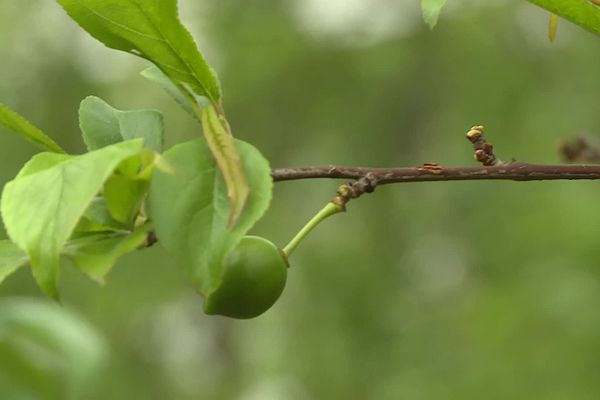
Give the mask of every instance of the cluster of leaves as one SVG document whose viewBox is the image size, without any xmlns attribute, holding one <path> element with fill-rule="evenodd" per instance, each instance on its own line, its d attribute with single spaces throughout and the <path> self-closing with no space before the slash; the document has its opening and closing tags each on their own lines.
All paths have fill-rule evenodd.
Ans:
<svg viewBox="0 0 600 400">
<path fill-rule="evenodd" d="M 156 235 L 178 263 L 186 267 L 197 289 L 206 296 L 221 283 L 223 259 L 268 207 L 272 188 L 269 164 L 255 147 L 233 138 L 222 108 L 220 85 L 214 71 L 209 67 L 189 33 L 179 21 L 176 0 L 154 1 L 57 0 L 67 13 L 84 29 L 107 46 L 147 59 L 155 65 L 142 72 L 146 78 L 159 84 L 187 111 L 202 123 L 204 136 L 163 152 L 163 118 L 160 112 L 152 110 L 119 111 L 97 97 L 88 97 L 81 102 L 79 113 L 80 127 L 88 152 L 80 155 L 69 155 L 46 134 L 6 106 L 0 104 L 0 123 L 48 151 L 34 156 L 3 189 L 1 201 L 2 218 L 10 240 L 0 241 L 0 281 L 23 265 L 29 264 L 40 288 L 50 297 L 59 298 L 58 283 L 61 257 L 67 257 L 79 269 L 93 279 L 101 282 L 118 258 L 127 253 L 148 246 L 148 238 Z"/>
<path fill-rule="evenodd" d="M 10 240 L 0 241 L 0 281 L 23 265 L 30 265 L 34 276 L 42 290 L 51 297 L 58 298 L 58 281 L 61 257 L 70 258 L 75 266 L 100 283 L 117 259 L 128 252 L 147 246 L 148 237 L 155 234 L 177 262 L 187 269 L 196 288 L 204 295 L 210 294 L 223 281 L 223 260 L 268 208 L 272 188 L 269 165 L 260 152 L 249 144 L 234 139 L 223 109 L 221 88 L 217 77 L 198 49 L 192 37 L 179 20 L 176 0 L 56 0 L 80 26 L 105 45 L 146 59 L 155 65 L 141 73 L 148 79 L 159 84 L 188 112 L 202 124 L 203 137 L 176 146 L 163 153 L 163 118 L 159 112 L 150 110 L 120 111 L 95 96 L 82 101 L 79 114 L 81 130 L 88 152 L 80 155 L 67 154 L 47 135 L 6 106 L 0 104 L 0 123 L 48 151 L 34 156 L 3 189 L 0 210 Z M 600 35 L 600 11 L 595 0 L 529 0 L 533 3 Z M 446 0 L 422 0 L 424 20 L 433 28 Z"/>
</svg>

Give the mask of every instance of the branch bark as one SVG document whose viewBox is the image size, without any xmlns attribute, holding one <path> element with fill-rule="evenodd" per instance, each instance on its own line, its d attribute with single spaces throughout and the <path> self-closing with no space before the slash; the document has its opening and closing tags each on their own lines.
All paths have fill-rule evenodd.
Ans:
<svg viewBox="0 0 600 400">
<path fill-rule="evenodd" d="M 272 177 L 275 182 L 304 179 L 328 178 L 357 180 L 371 173 L 378 185 L 396 183 L 444 181 L 485 180 L 539 181 L 546 180 L 595 180 L 600 179 L 600 165 L 574 164 L 534 164 L 515 161 L 503 165 L 476 167 L 445 167 L 435 164 L 427 164 L 417 167 L 382 168 L 327 166 L 288 168 L 277 168 L 272 170 Z"/>
<path fill-rule="evenodd" d="M 381 168 L 329 166 L 272 169 L 272 176 L 274 182 L 303 179 L 327 178 L 360 180 L 350 184 L 348 193 L 344 194 L 344 198 L 355 198 L 366 192 L 372 191 L 379 185 L 394 183 L 445 181 L 480 180 L 502 180 L 525 181 L 558 180 L 595 180 L 600 179 L 600 164 L 535 164 L 517 161 L 505 162 L 498 159 L 494 153 L 494 148 L 485 138 L 483 125 L 475 125 L 467 132 L 466 137 L 473 145 L 474 158 L 483 164 L 483 167 L 443 167 L 437 164 L 426 163 L 418 167 Z M 591 147 L 587 141 L 583 147 L 580 140 L 577 144 L 577 149 L 583 148 L 588 154 Z M 367 187 L 369 191 L 361 190 L 363 186 Z"/>
</svg>

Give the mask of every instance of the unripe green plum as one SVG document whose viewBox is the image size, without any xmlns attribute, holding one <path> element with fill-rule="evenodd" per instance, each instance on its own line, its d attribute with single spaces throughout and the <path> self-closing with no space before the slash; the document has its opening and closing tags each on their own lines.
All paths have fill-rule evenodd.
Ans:
<svg viewBox="0 0 600 400">
<path fill-rule="evenodd" d="M 207 314 L 218 314 L 235 318 L 246 319 L 258 316 L 270 308 L 280 296 L 286 283 L 288 263 L 286 257 L 282 251 L 271 242 L 261 237 L 253 236 L 245 236 L 226 258 L 224 265 L 223 278 L 220 286 L 206 297 L 204 308 Z"/>
</svg>

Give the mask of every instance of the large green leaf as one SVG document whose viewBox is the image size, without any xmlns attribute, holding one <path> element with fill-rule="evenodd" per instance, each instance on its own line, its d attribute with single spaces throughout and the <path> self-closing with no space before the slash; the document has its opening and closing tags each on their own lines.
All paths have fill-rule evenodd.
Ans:
<svg viewBox="0 0 600 400">
<path fill-rule="evenodd" d="M 22 175 L 4 186 L 0 208 L 7 232 L 10 238 L 29 255 L 33 273 L 43 291 L 54 298 L 58 297 L 56 285 L 59 267 L 59 253 L 76 226 L 79 220 L 106 180 L 121 161 L 138 153 L 142 147 L 142 140 L 136 140 L 116 144 L 83 155 L 72 157 L 55 165 L 30 174 Z M 32 169 L 27 164 L 24 169 Z"/>
<path fill-rule="evenodd" d="M 234 144 L 234 139 L 229 131 L 229 127 L 226 120 L 220 116 L 216 110 L 211 104 L 202 109 L 201 119 L 205 138 L 212 153 L 223 176 L 227 188 L 227 192 L 231 205 L 229 219 L 229 227 L 235 226 L 245 206 L 250 190 L 246 175 L 246 171 L 240 159 L 241 156 Z"/>
<path fill-rule="evenodd" d="M 28 140 L 40 146 L 46 150 L 59 153 L 64 153 L 65 151 L 47 135 L 23 117 L 0 102 L 0 125 L 2 125 L 16 133 L 24 137 Z"/>
<path fill-rule="evenodd" d="M 16 245 L 8 240 L 0 240 L 0 283 L 2 283 L 5 278 L 14 272 L 20 267 L 24 265 L 28 262 L 27 254 Z"/>
<path fill-rule="evenodd" d="M 89 323 L 67 309 L 47 301 L 28 298 L 2 298 L 0 302 L 0 383 L 2 399 L 61 399 L 70 400 L 91 398 L 90 388 L 96 387 L 94 382 L 100 375 L 102 368 L 106 366 L 108 348 L 104 339 Z"/>
<path fill-rule="evenodd" d="M 248 174 L 248 179 L 251 189 L 249 198 L 236 226 L 232 229 L 228 228 L 230 209 L 225 183 L 205 140 L 197 140 L 177 145 L 165 153 L 165 157 L 176 169 L 176 176 L 154 171 L 149 194 L 149 212 L 154 224 L 159 241 L 175 259 L 189 271 L 199 291 L 205 295 L 218 286 L 222 278 L 222 265 L 224 258 L 268 208 L 271 198 L 272 182 L 268 161 L 250 144 L 236 140 L 235 145 L 242 156 L 243 164 Z"/>
<path fill-rule="evenodd" d="M 132 233 L 100 233 L 72 240 L 64 248 L 63 254 L 73 261 L 76 267 L 90 277 L 98 282 L 103 283 L 106 275 L 115 263 L 120 257 L 137 249 L 146 241 L 147 235 L 151 228 L 151 224 L 146 224 L 136 228 Z"/>
<path fill-rule="evenodd" d="M 591 1 L 587 0 L 529 0 L 530 2 L 546 9 L 551 12 L 576 24 L 600 36 L 600 8 Z"/>
<path fill-rule="evenodd" d="M 131 53 L 152 61 L 167 75 L 176 82 L 187 84 L 196 94 L 208 97 L 213 103 L 218 104 L 221 96 L 219 83 L 215 73 L 208 65 L 199 51 L 191 35 L 178 19 L 177 0 L 56 0 L 62 5 L 69 15 L 94 37 L 109 47 Z"/>
<path fill-rule="evenodd" d="M 145 110 L 123 111 L 114 108 L 96 96 L 89 96 L 81 102 L 79 112 L 80 127 L 86 144 L 89 150 L 95 150 L 113 144 L 127 140 L 140 138 L 144 140 L 145 147 L 158 152 L 162 152 L 164 129 L 163 117 L 160 112 L 152 110 Z"/>
<path fill-rule="evenodd" d="M 429 26 L 432 30 L 434 28 L 438 21 L 441 11 L 447 0 L 422 0 L 422 9 L 423 17 L 425 21 Z"/>
</svg>

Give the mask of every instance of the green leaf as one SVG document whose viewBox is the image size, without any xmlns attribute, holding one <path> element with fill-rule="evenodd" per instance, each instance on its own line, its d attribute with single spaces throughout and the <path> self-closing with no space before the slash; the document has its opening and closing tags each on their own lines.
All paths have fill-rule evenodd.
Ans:
<svg viewBox="0 0 600 400">
<path fill-rule="evenodd" d="M 176 86 L 171 79 L 155 66 L 151 66 L 142 71 L 141 75 L 145 78 L 161 86 L 186 112 L 199 121 L 199 118 L 193 107 L 192 99 L 190 99 L 189 94 L 183 89 Z M 199 98 L 196 98 L 196 102 L 201 103 L 203 99 Z"/>
<path fill-rule="evenodd" d="M 424 20 L 432 30 L 437 23 L 442 9 L 446 3 L 446 0 L 422 0 L 422 11 Z"/>
<path fill-rule="evenodd" d="M 196 45 L 191 35 L 181 23 L 178 17 L 177 0 L 57 0 L 74 20 L 94 37 L 109 47 L 131 53 L 150 60 L 175 82 L 187 84 L 196 94 L 207 97 L 217 105 L 221 97 L 220 87 L 216 74 L 208 65 Z"/>
<path fill-rule="evenodd" d="M 65 153 L 65 151 L 47 135 L 23 117 L 0 102 L 0 125 L 2 125 L 32 142 L 47 150 L 58 153 Z"/>
<path fill-rule="evenodd" d="M 74 157 L 74 156 L 64 154 L 43 152 L 35 155 L 25 164 L 16 177 L 16 179 L 24 177 L 41 171 L 47 169 Z"/>
<path fill-rule="evenodd" d="M 173 165 L 177 172 L 175 176 L 156 171 L 152 178 L 149 194 L 149 212 L 154 224 L 159 243 L 167 249 L 175 259 L 189 271 L 198 291 L 205 295 L 218 286 L 222 278 L 222 264 L 225 257 L 268 208 L 271 198 L 272 182 L 268 161 L 251 145 L 238 140 L 233 141 L 241 155 L 251 189 L 246 206 L 236 226 L 232 229 L 228 229 L 230 207 L 225 183 L 205 140 L 196 140 L 174 146 L 163 155 Z"/>
<path fill-rule="evenodd" d="M 121 161 L 141 151 L 142 143 L 139 139 L 113 145 L 82 155 L 72 157 L 51 167 L 30 174 L 22 175 L 4 186 L 0 208 L 9 238 L 29 255 L 34 276 L 43 291 L 54 298 L 58 298 L 57 284 L 59 265 L 59 253 L 75 228 L 78 222 L 106 180 Z M 24 169 L 32 169 L 27 164 Z"/>
<path fill-rule="evenodd" d="M 67 256 L 75 265 L 80 270 L 93 279 L 100 283 L 104 283 L 104 279 L 115 263 L 120 257 L 137 249 L 146 242 L 147 236 L 152 227 L 149 223 L 137 228 L 129 234 L 101 233 L 72 240 L 64 248 L 63 255 Z"/>
<path fill-rule="evenodd" d="M 81 102 L 79 112 L 80 127 L 83 134 L 83 138 L 89 150 L 95 150 L 113 144 L 127 140 L 140 138 L 144 140 L 145 147 L 158 152 L 162 152 L 164 129 L 163 116 L 159 111 L 149 110 L 122 111 L 112 107 L 101 99 L 93 96 L 89 96 Z"/>
<path fill-rule="evenodd" d="M 104 188 L 104 195 L 109 212 L 114 219 L 126 226 L 130 226 L 134 223 L 149 187 L 150 178 L 152 174 L 154 165 L 151 159 L 150 164 L 146 165 L 139 164 L 139 171 L 134 174 L 124 174 L 117 170 L 106 182 Z"/>
<path fill-rule="evenodd" d="M 28 256 L 16 245 L 8 240 L 0 240 L 0 283 L 2 283 L 6 277 L 13 273 L 20 267 L 24 265 L 28 262 Z"/>
<path fill-rule="evenodd" d="M 100 376 L 100 372 L 106 365 L 108 349 L 104 338 L 86 321 L 66 308 L 44 301 L 28 298 L 2 298 L 0 302 L 0 385 L 3 399 L 86 399 L 91 397 L 90 389 L 98 386 L 92 382 Z"/>
<path fill-rule="evenodd" d="M 240 159 L 240 154 L 234 144 L 234 139 L 230 133 L 226 120 L 221 118 L 213 106 L 203 107 L 201 117 L 204 135 L 211 151 L 224 178 L 227 189 L 227 193 L 231 205 L 229 219 L 229 228 L 235 226 L 243 210 L 250 191 L 245 170 Z"/>
<path fill-rule="evenodd" d="M 127 229 L 126 225 L 115 220 L 110 213 L 106 201 L 103 197 L 95 197 L 90 204 L 84 213 L 77 226 L 75 231 L 79 234 L 82 234 L 101 231 L 101 232 L 112 231 L 122 231 Z"/>
<path fill-rule="evenodd" d="M 594 1 L 580 0 L 529 0 L 530 2 L 539 6 L 592 32 L 600 36 L 600 7 L 594 5 Z"/>
</svg>

